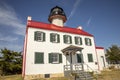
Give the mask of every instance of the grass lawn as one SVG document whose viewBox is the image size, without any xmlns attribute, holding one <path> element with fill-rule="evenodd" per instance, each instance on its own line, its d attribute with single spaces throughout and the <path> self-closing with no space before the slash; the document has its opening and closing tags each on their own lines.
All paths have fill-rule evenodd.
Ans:
<svg viewBox="0 0 120 80">
<path fill-rule="evenodd" d="M 102 73 L 97 76 L 97 80 L 120 80 L 120 70 L 113 70 L 111 71 L 102 71 Z M 22 80 L 22 79 L 21 75 L 12 75 L 8 76 L 0 76 L 0 80 Z M 69 80 L 71 79 L 63 78 L 51 78 L 47 79 L 38 79 L 41 80 Z M 36 80 L 38 80 L 37 78 Z"/>
<path fill-rule="evenodd" d="M 0 76 L 0 80 L 23 80 L 21 75 L 10 75 L 8 76 Z"/>
<path fill-rule="evenodd" d="M 98 76 L 97 80 L 120 80 L 120 70 L 114 70 L 110 71 L 102 71 L 102 73 L 98 75 Z"/>
</svg>

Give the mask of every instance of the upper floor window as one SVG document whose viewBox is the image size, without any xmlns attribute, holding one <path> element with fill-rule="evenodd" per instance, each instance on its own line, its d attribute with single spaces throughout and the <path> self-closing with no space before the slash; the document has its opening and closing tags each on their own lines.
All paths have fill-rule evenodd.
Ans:
<svg viewBox="0 0 120 80">
<path fill-rule="evenodd" d="M 45 33 L 40 31 L 36 31 L 35 33 L 34 31 L 34 40 L 37 41 L 41 41 L 39 42 L 45 41 Z"/>
<path fill-rule="evenodd" d="M 67 35 L 63 35 L 64 43 L 69 44 L 73 43 L 72 42 L 72 40 L 71 36 Z"/>
<path fill-rule="evenodd" d="M 93 62 L 93 55 L 91 54 L 87 54 L 88 56 L 88 62 Z"/>
<path fill-rule="evenodd" d="M 75 37 L 75 44 L 82 45 L 82 38 L 80 37 Z"/>
<path fill-rule="evenodd" d="M 50 36 L 50 42 L 59 43 L 60 42 L 60 38 L 59 34 L 53 33 L 51 33 Z"/>
<path fill-rule="evenodd" d="M 91 39 L 87 38 L 85 38 L 85 44 L 89 46 L 93 45 L 92 44 Z"/>
</svg>

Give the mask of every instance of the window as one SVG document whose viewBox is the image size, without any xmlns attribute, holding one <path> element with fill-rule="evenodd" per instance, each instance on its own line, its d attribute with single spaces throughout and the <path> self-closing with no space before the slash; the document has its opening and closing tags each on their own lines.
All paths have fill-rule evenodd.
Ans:
<svg viewBox="0 0 120 80">
<path fill-rule="evenodd" d="M 75 44 L 82 45 L 82 38 L 80 37 L 75 37 Z"/>
<path fill-rule="evenodd" d="M 35 64 L 40 64 L 44 63 L 44 53 L 40 52 L 35 52 Z"/>
<path fill-rule="evenodd" d="M 83 55 L 81 54 L 77 54 L 77 63 L 82 63 L 83 59 Z"/>
<path fill-rule="evenodd" d="M 88 56 L 88 62 L 93 62 L 93 58 L 92 54 L 87 54 Z"/>
<path fill-rule="evenodd" d="M 62 54 L 56 53 L 49 53 L 49 63 L 62 63 Z"/>
<path fill-rule="evenodd" d="M 35 33 L 34 31 L 34 40 L 36 41 L 40 41 L 41 42 L 45 41 L 45 33 L 40 31 L 36 31 Z"/>
<path fill-rule="evenodd" d="M 72 40 L 71 36 L 67 35 L 65 35 L 63 37 L 64 39 L 64 43 L 69 44 L 73 43 L 72 42 Z"/>
<path fill-rule="evenodd" d="M 89 46 L 91 46 L 92 45 L 91 40 L 92 39 L 86 38 L 85 39 L 85 44 Z"/>
<path fill-rule="evenodd" d="M 60 38 L 59 34 L 53 33 L 51 33 L 50 36 L 50 42 L 59 43 L 60 42 Z"/>
</svg>

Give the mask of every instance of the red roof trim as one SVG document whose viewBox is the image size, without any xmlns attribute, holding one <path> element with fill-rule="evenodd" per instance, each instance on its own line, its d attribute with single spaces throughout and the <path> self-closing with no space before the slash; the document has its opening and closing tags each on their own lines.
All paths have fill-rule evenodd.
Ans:
<svg viewBox="0 0 120 80">
<path fill-rule="evenodd" d="M 104 49 L 104 47 L 96 47 L 96 49 Z"/>
<path fill-rule="evenodd" d="M 32 21 L 28 20 L 27 25 L 27 27 L 37 28 L 50 30 L 57 31 L 70 33 L 83 35 L 88 36 L 89 36 L 93 37 L 94 36 L 88 33 L 83 30 L 73 28 L 67 27 L 63 26 L 65 27 L 63 27 L 58 26 L 51 24 L 44 23 L 35 21 L 30 20 Z"/>
</svg>

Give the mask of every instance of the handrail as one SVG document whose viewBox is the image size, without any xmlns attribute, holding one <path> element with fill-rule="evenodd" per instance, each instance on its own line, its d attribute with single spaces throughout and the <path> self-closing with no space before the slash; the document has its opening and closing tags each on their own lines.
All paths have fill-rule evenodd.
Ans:
<svg viewBox="0 0 120 80">
<path fill-rule="evenodd" d="M 71 70 L 82 70 L 82 65 L 78 64 L 74 64 L 70 65 L 64 65 L 64 71 L 69 70 L 70 70 L 71 66 L 72 66 L 73 69 Z"/>
<path fill-rule="evenodd" d="M 85 63 L 83 64 L 87 66 L 87 70 L 92 69 L 90 70 L 95 71 L 87 64 Z"/>
<path fill-rule="evenodd" d="M 91 71 L 90 70 L 94 72 L 96 71 L 92 69 L 88 64 L 84 63 L 82 64 L 72 64 L 72 65 L 75 71 L 76 70 L 82 70 L 82 65 L 86 65 L 87 67 L 87 71 Z M 70 65 L 64 65 L 64 70 L 67 71 L 65 70 L 70 70 Z"/>
<path fill-rule="evenodd" d="M 95 72 L 88 64 L 84 63 L 85 64 L 72 64 L 73 67 L 74 65 L 73 69 L 74 67 L 73 72 L 70 68 L 71 65 L 64 65 L 64 71 L 71 71 L 71 73 L 77 73 L 83 74 L 83 75 L 87 80 L 87 74 L 91 74 L 88 72 L 90 70 L 89 69 L 94 72 Z M 85 70 L 82 69 L 82 65 L 86 65 L 87 67 L 87 69 L 88 71 L 84 71 L 86 72 L 86 76 L 83 72 L 80 72 Z M 74 72 L 74 71 L 75 71 L 76 72 Z M 91 76 L 92 76 L 93 75 L 91 75 Z"/>
</svg>

